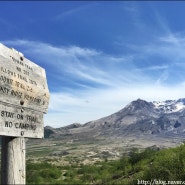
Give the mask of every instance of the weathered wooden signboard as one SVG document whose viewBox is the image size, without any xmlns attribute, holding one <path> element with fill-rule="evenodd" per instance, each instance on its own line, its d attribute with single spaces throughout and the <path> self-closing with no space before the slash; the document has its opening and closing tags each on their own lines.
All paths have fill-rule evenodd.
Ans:
<svg viewBox="0 0 185 185">
<path fill-rule="evenodd" d="M 49 92 L 47 84 L 45 70 L 39 66 L 27 59 L 20 53 L 12 49 L 8 48 L 0 43 L 0 135 L 6 136 L 23 137 L 38 138 L 42 138 L 44 133 L 43 114 L 47 112 L 49 101 Z"/>
</svg>

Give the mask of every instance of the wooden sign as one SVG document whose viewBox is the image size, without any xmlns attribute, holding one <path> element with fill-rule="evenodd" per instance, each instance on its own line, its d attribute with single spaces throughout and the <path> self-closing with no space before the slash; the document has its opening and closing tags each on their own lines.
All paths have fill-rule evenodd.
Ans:
<svg viewBox="0 0 185 185">
<path fill-rule="evenodd" d="M 46 113 L 48 108 L 49 98 L 49 92 L 46 80 L 45 70 L 39 66 L 25 58 L 20 53 L 8 48 L 1 44 L 0 45 L 0 101 L 3 102 L 16 105 L 21 105 L 27 108 L 30 108 L 42 112 Z"/>
<path fill-rule="evenodd" d="M 36 64 L 27 59 L 20 53 L 1 44 L 0 45 L 0 135 L 9 136 L 19 137 L 23 137 L 42 138 L 44 132 L 43 117 L 43 113 L 46 113 L 48 109 L 49 99 L 49 92 L 47 84 L 45 70 Z"/>
<path fill-rule="evenodd" d="M 44 134 L 43 127 L 43 113 L 30 109 L 25 108 L 18 106 L 12 105 L 14 106 L 3 104 L 5 103 L 1 103 L 0 106 L 0 135 L 8 136 L 21 137 L 41 138 L 43 138 Z"/>
</svg>

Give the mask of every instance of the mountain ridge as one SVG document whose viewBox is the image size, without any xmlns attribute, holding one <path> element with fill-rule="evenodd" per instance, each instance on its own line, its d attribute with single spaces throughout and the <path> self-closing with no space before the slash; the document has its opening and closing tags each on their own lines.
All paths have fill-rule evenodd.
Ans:
<svg viewBox="0 0 185 185">
<path fill-rule="evenodd" d="M 84 124 L 75 123 L 64 127 L 57 128 L 45 127 L 45 133 L 46 138 L 55 137 L 75 137 L 79 138 L 94 137 L 114 137 L 116 136 L 123 137 L 132 135 L 136 137 L 139 135 L 149 134 L 147 135 L 158 135 L 162 137 L 172 136 L 179 137 L 185 137 L 185 98 L 181 98 L 177 100 L 156 101 L 150 102 L 140 99 L 135 100 L 131 102 L 122 109 L 108 116 L 98 119 L 99 120 L 90 121 Z"/>
</svg>

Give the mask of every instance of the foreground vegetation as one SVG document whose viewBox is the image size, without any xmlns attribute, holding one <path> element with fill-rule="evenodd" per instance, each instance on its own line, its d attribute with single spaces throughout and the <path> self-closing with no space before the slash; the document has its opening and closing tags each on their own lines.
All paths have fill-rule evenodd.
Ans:
<svg viewBox="0 0 185 185">
<path fill-rule="evenodd" d="M 175 148 L 170 149 L 166 149 L 158 151 L 149 148 L 142 151 L 137 150 L 139 149 L 133 149 L 128 156 L 124 156 L 119 160 L 111 161 L 105 160 L 102 162 L 98 162 L 92 165 L 75 164 L 67 165 L 55 165 L 48 162 L 34 163 L 27 160 L 27 184 L 87 184 L 107 185 L 110 184 L 122 184 L 129 185 L 138 184 L 138 180 L 142 180 L 149 181 L 154 179 L 164 181 L 185 181 L 185 144 Z"/>
</svg>

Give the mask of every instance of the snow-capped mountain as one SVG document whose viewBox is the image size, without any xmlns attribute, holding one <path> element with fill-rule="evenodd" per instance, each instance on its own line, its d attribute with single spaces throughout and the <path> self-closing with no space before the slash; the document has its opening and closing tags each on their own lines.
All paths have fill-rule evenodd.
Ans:
<svg viewBox="0 0 185 185">
<path fill-rule="evenodd" d="M 78 135 L 78 137 L 84 136 L 85 137 L 110 136 L 128 136 L 132 135 L 136 137 L 139 135 L 147 134 L 150 135 L 166 136 L 185 137 L 185 98 L 176 100 L 172 100 L 148 102 L 144 100 L 140 99 L 133 101 L 126 106 L 121 110 L 109 116 L 93 121 L 91 121 L 83 125 L 78 124 L 78 127 L 66 127 L 57 129 L 57 135 L 63 136 L 65 135 L 69 136 L 73 136 Z"/>
<path fill-rule="evenodd" d="M 159 101 L 154 101 L 153 103 L 156 109 L 157 109 L 162 113 L 171 113 L 175 112 L 182 111 L 185 109 L 185 99 L 178 99 L 180 100 L 175 101 L 177 100 L 173 100 Z"/>
<path fill-rule="evenodd" d="M 155 102 L 148 102 L 144 100 L 139 99 L 129 103 L 126 107 L 119 111 L 109 116 L 102 118 L 98 120 L 89 122 L 84 126 L 91 128 L 93 128 L 101 132 L 101 134 L 131 135 L 144 134 L 154 134 L 152 135 L 161 134 L 185 134 L 185 99 L 173 100 L 168 100 L 161 102 L 153 101 Z"/>
</svg>

